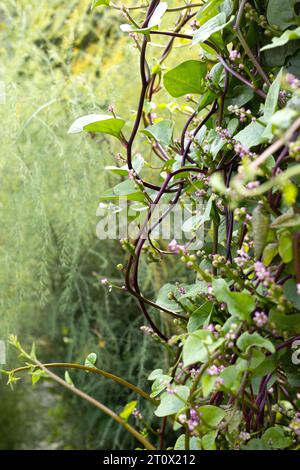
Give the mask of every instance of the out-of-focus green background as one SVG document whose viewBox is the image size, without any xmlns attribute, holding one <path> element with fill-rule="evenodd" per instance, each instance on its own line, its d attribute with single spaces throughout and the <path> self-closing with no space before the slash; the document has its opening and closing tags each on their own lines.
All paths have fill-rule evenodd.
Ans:
<svg viewBox="0 0 300 470">
<path fill-rule="evenodd" d="M 108 292 L 98 281 L 93 272 L 121 283 L 116 265 L 124 260 L 124 255 L 116 241 L 100 242 L 96 236 L 96 212 L 100 194 L 115 181 L 104 170 L 105 164 L 113 165 L 118 148 L 111 139 L 66 135 L 70 124 L 79 116 L 94 112 L 104 112 L 112 102 L 120 115 L 133 117 L 132 110 L 136 108 L 138 81 L 137 52 L 118 27 L 125 19 L 112 9 L 90 9 L 91 0 L 0 0 L 0 87 L 5 87 L 6 97 L 0 108 L 1 131 L 0 190 L 0 339 L 6 340 L 8 333 L 17 334 L 23 344 L 28 346 L 35 341 L 40 359 L 82 362 L 88 353 L 97 352 L 99 366 L 116 373 L 141 386 L 145 385 L 148 372 L 155 366 L 155 358 L 164 353 L 138 330 L 144 322 L 134 300 L 118 291 Z M 22 379 L 11 392 L 4 376 L 0 376 L 0 449 L 62 449 L 129 448 L 134 445 L 124 432 L 96 410 L 50 383 L 42 380 L 32 388 L 29 377 Z M 73 372 L 71 376 L 77 385 L 118 412 L 133 396 L 110 382 Z M 143 284 L 150 295 L 163 283 L 167 273 L 143 265 Z M 9 348 L 6 367 L 14 366 L 19 362 Z"/>
</svg>

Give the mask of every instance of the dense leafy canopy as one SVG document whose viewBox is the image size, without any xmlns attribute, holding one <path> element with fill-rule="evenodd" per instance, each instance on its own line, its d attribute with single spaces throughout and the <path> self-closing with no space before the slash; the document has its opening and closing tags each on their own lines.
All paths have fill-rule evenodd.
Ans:
<svg viewBox="0 0 300 470">
<path fill-rule="evenodd" d="M 298 17 L 294 8 L 295 2 L 288 0 L 255 2 L 206 0 L 201 7 L 183 3 L 174 27 L 158 30 L 158 26 L 169 13 L 166 4 L 153 0 L 135 16 L 130 9 L 124 12 L 130 24 L 121 30 L 128 31 L 140 53 L 141 88 L 138 107 L 127 135 L 120 132 L 130 115 L 123 118 L 98 118 L 73 124 L 73 130 L 109 133 L 120 139 L 120 152 L 128 167 L 128 178 L 100 197 L 109 201 L 127 198 L 129 211 L 137 201 L 145 208 L 147 221 L 153 220 L 158 202 L 191 208 L 191 216 L 183 227 L 183 232 L 191 232 L 195 239 L 201 227 L 201 244 L 194 250 L 186 239 L 166 241 L 153 236 L 148 224 L 142 224 L 136 236 L 121 242 L 127 256 L 126 265 L 119 268 L 125 273 L 125 289 L 136 298 L 149 325 L 143 329 L 165 348 L 170 358 L 170 370 L 157 369 L 150 375 L 155 416 L 164 418 L 162 429 L 168 424 L 174 431 L 173 448 L 214 449 L 295 449 L 299 447 L 300 425 L 300 397 L 295 384 L 299 376 L 300 223 L 299 218 L 300 201 L 298 191 L 300 172 L 300 74 L 298 49 L 287 47 L 297 42 Z M 169 255 L 177 256 L 194 279 L 194 284 L 178 283 L 162 285 L 156 302 L 143 296 L 139 275 L 141 259 L 162 265 Z M 133 168 L 134 147 L 141 128 L 148 139 L 139 142 L 139 148 L 153 172 L 137 171 Z M 182 46 L 172 50 L 179 63 L 182 49 L 185 45 L 194 58 L 170 67 L 167 60 L 177 39 Z M 150 47 L 162 48 L 153 39 L 170 36 L 163 53 L 154 58 L 147 52 Z M 151 449 L 156 438 L 131 431 L 144 447 Z M 173 322 L 157 322 L 152 310 L 168 315 Z M 123 420 L 128 420 L 134 406 L 130 403 L 123 413 Z M 178 100 L 169 104 L 169 95 Z M 157 220 L 162 223 L 167 213 Z"/>
</svg>

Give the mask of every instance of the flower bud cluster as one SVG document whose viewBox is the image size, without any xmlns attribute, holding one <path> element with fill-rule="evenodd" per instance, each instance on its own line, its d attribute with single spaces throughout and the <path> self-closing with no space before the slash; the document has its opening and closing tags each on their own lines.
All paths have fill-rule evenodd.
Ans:
<svg viewBox="0 0 300 470">
<path fill-rule="evenodd" d="M 253 158 L 254 154 L 248 149 L 234 139 L 231 135 L 228 129 L 226 128 L 217 127 L 216 130 L 219 135 L 221 139 L 227 141 L 228 145 L 228 148 L 233 149 L 234 149 L 235 153 L 242 158 L 246 157 Z"/>
<path fill-rule="evenodd" d="M 238 267 L 243 268 L 249 264 L 250 258 L 250 257 L 243 247 L 242 249 L 237 250 L 237 252 L 238 256 L 234 258 L 234 262 L 236 263 Z"/>
<path fill-rule="evenodd" d="M 289 428 L 298 436 L 300 436 L 300 413 L 296 413 L 296 414 L 292 420 L 289 425 Z"/>
<path fill-rule="evenodd" d="M 230 113 L 235 114 L 243 124 L 247 119 L 251 119 L 253 123 L 254 121 L 255 123 L 256 119 L 252 114 L 251 110 L 247 109 L 247 110 L 243 107 L 240 108 L 236 105 L 231 105 L 227 108 L 229 112 Z"/>
<path fill-rule="evenodd" d="M 232 49 L 229 54 L 229 57 L 230 61 L 234 62 L 240 59 L 241 57 L 241 55 L 239 51 Z"/>
<path fill-rule="evenodd" d="M 187 424 L 189 431 L 194 432 L 195 430 L 201 422 L 201 413 L 198 413 L 198 410 L 195 408 L 191 408 L 189 412 L 189 417 L 188 419 L 186 414 L 182 414 L 178 416 L 178 421 L 182 424 Z"/>
<path fill-rule="evenodd" d="M 184 245 L 180 245 L 174 238 L 168 245 L 169 250 L 174 253 L 176 254 L 181 253 L 186 253 L 186 249 L 185 249 Z"/>
<path fill-rule="evenodd" d="M 290 87 L 292 91 L 296 91 L 296 90 L 300 89 L 300 81 L 296 76 L 291 73 L 287 73 L 285 77 L 285 81 L 288 86 L 289 87 Z"/>
<path fill-rule="evenodd" d="M 254 314 L 253 320 L 255 324 L 258 328 L 262 328 L 264 326 L 268 323 L 268 317 L 265 313 L 260 311 L 256 311 Z"/>
<path fill-rule="evenodd" d="M 290 157 L 291 157 L 297 160 L 298 162 L 300 159 L 300 141 L 298 140 L 289 144 L 289 153 Z"/>
<path fill-rule="evenodd" d="M 157 339 L 158 337 L 157 333 L 155 333 L 153 329 L 150 326 L 144 325 L 140 327 L 140 330 L 147 335 L 153 338 Z"/>
<path fill-rule="evenodd" d="M 279 28 L 275 25 L 272 25 L 272 27 L 270 27 L 265 16 L 260 14 L 248 1 L 245 6 L 245 17 L 252 22 L 256 22 L 259 26 L 265 30 L 265 35 L 268 36 L 272 36 L 272 30 L 276 30 Z"/>
<path fill-rule="evenodd" d="M 237 338 L 237 330 L 239 326 L 238 324 L 234 323 L 232 323 L 228 332 L 229 333 L 226 333 L 225 337 L 227 344 L 228 348 L 233 348 L 235 343 L 235 341 Z"/>
</svg>

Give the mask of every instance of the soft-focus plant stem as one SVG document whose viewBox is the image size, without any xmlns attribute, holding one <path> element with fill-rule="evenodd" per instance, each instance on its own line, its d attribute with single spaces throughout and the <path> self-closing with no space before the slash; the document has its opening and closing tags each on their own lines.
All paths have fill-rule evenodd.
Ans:
<svg viewBox="0 0 300 470">
<path fill-rule="evenodd" d="M 54 368 L 75 369 L 84 370 L 84 371 L 99 375 L 112 380 L 117 383 L 133 391 L 139 395 L 143 398 L 150 401 L 155 402 L 148 394 L 138 387 L 122 378 L 110 373 L 95 367 L 89 367 L 84 365 L 72 363 L 47 363 L 42 365 L 46 368 Z M 24 371 L 39 367 L 38 365 L 35 366 L 29 365 L 13 369 L 11 372 L 15 374 Z"/>
</svg>

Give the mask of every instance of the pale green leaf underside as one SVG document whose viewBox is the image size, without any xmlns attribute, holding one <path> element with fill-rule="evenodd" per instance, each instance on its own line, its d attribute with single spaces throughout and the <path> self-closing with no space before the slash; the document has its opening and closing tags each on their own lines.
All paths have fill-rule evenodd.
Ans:
<svg viewBox="0 0 300 470">
<path fill-rule="evenodd" d="M 85 116 L 78 118 L 71 126 L 68 131 L 68 134 L 74 134 L 79 133 L 84 131 L 88 132 L 97 133 L 103 133 L 111 135 L 118 138 L 120 137 L 121 131 L 125 124 L 124 120 L 120 118 L 115 118 L 109 115 L 94 114 L 90 114 Z"/>
<path fill-rule="evenodd" d="M 156 29 L 161 22 L 162 18 L 166 11 L 169 5 L 165 2 L 163 2 L 158 5 L 153 14 L 149 22 L 147 27 L 143 28 L 137 28 L 131 25 L 127 24 L 121 24 L 120 29 L 124 32 L 129 32 L 127 33 L 134 32 L 144 34 L 148 34 L 151 30 Z"/>
<path fill-rule="evenodd" d="M 116 185 L 115 187 L 104 192 L 99 199 L 102 201 L 108 201 L 128 200 L 140 202 L 145 202 L 145 195 L 136 187 L 135 183 L 131 180 L 126 180 Z"/>
<path fill-rule="evenodd" d="M 162 395 L 160 404 L 155 412 L 155 416 L 162 417 L 167 416 L 175 414 L 181 410 L 185 405 L 189 395 L 190 391 L 187 386 L 176 386 L 176 392 L 172 395 L 165 393 Z"/>
<path fill-rule="evenodd" d="M 142 132 L 146 135 L 151 138 L 153 138 L 158 142 L 163 145 L 168 146 L 171 144 L 173 137 L 173 132 L 174 124 L 172 121 L 164 120 L 166 121 L 161 121 L 152 125 L 141 131 Z"/>
<path fill-rule="evenodd" d="M 205 41 L 210 38 L 211 35 L 223 29 L 233 21 L 234 17 L 231 17 L 229 21 L 226 22 L 226 15 L 223 11 L 217 15 L 209 20 L 202 26 L 197 30 L 194 36 L 193 41 L 193 45 L 204 42 Z"/>
<path fill-rule="evenodd" d="M 252 334 L 248 333 L 249 332 L 245 332 L 238 338 L 237 343 L 237 345 L 240 350 L 243 351 L 247 352 L 251 347 L 261 347 L 268 350 L 269 352 L 274 353 L 275 353 L 275 348 L 273 344 L 270 340 L 264 338 L 256 332 Z"/>
<path fill-rule="evenodd" d="M 269 44 L 265 46 L 260 50 L 263 51 L 283 46 L 289 42 L 290 41 L 300 39 L 300 27 L 296 28 L 298 29 L 292 30 L 288 30 L 283 33 L 280 37 L 275 37 L 272 39 L 272 43 Z"/>
</svg>

